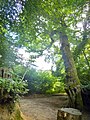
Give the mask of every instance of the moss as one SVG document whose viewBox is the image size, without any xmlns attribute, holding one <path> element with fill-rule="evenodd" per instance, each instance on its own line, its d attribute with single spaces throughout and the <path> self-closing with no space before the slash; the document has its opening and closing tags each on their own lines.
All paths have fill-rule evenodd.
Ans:
<svg viewBox="0 0 90 120">
<path fill-rule="evenodd" d="M 10 120 L 23 120 L 22 115 L 21 117 L 21 112 L 18 104 L 15 104 L 13 114 L 12 112 Z"/>
<path fill-rule="evenodd" d="M 18 103 L 9 103 L 11 104 L 6 104 L 0 105 L 0 120 L 24 120 L 21 113 L 20 108 Z"/>
</svg>

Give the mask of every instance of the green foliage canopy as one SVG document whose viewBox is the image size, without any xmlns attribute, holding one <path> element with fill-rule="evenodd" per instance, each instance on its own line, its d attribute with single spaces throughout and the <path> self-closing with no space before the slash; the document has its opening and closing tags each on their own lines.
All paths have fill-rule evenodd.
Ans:
<svg viewBox="0 0 90 120">
<path fill-rule="evenodd" d="M 58 1 L 60 0 L 53 0 L 55 1 L 50 0 L 44 1 L 46 0 L 29 0 L 11 1 L 13 0 L 7 1 L 9 0 L 3 1 L 1 0 L 0 6 L 1 10 L 0 12 L 2 13 L 0 17 L 0 25 L 1 29 L 0 33 L 1 37 L 1 41 L 4 41 L 4 45 L 5 44 L 7 40 L 11 43 L 13 43 L 9 46 L 14 45 L 14 47 L 21 47 L 25 46 L 28 50 L 30 52 L 34 52 L 34 58 L 44 54 L 44 51 L 47 50 L 49 54 L 48 53 L 47 58 L 51 59 L 55 58 L 54 60 L 55 62 L 53 63 L 58 64 L 56 67 L 60 66 L 60 61 L 58 62 L 59 58 L 61 60 L 60 52 L 60 41 L 58 35 L 52 37 L 56 38 L 54 40 L 54 41 L 50 38 L 52 38 L 51 33 L 55 30 L 61 32 L 65 32 L 68 36 L 69 41 L 71 46 L 71 49 L 74 54 L 75 57 L 78 58 L 76 62 L 78 61 L 77 68 L 79 67 L 80 71 L 77 72 L 83 71 L 80 73 L 83 73 L 85 68 L 84 65 L 81 70 L 81 62 L 82 60 L 85 66 L 87 60 L 88 67 L 86 68 L 90 68 L 90 64 L 88 64 L 90 60 L 88 51 L 86 52 L 87 46 L 89 46 L 89 41 L 90 41 L 88 33 L 90 32 L 88 28 L 83 30 L 79 29 L 78 29 L 77 25 L 79 22 L 88 21 L 88 26 L 87 24 L 88 27 L 90 23 L 88 19 L 89 17 L 89 13 L 88 11 L 90 6 L 90 4 L 89 0 L 78 0 L 80 1 L 74 0 L 67 0 L 69 1 L 64 0 Z M 4 47 L 7 48 L 8 44 L 7 44 L 3 46 L 3 43 L 1 43 L 3 47 L 1 50 L 0 51 L 2 51 L 1 54 L 3 56 L 7 54 L 7 49 L 5 49 L 5 52 L 3 49 Z M 12 38 L 10 41 L 10 33 L 16 34 L 15 38 L 11 37 Z M 58 41 L 59 46 L 55 46 L 54 43 Z M 6 33 L 7 33 L 9 37 L 8 36 L 9 39 L 6 39 Z M 81 50 L 84 50 L 84 57 L 82 54 Z M 80 47 L 80 43 L 84 43 L 85 41 L 85 44 L 81 44 L 81 46 Z M 83 58 L 87 58 L 85 62 Z M 86 15 L 88 13 L 87 17 L 82 14 Z M 61 67 L 57 70 L 60 71 Z M 13 49 L 8 49 L 10 51 Z M 87 10 L 87 6 L 88 6 L 88 10 Z M 86 39 L 85 37 L 84 35 L 86 35 Z M 3 60 L 5 60 L 4 57 Z M 58 55 L 58 60 L 57 58 Z M 86 57 L 85 56 L 86 53 Z"/>
</svg>

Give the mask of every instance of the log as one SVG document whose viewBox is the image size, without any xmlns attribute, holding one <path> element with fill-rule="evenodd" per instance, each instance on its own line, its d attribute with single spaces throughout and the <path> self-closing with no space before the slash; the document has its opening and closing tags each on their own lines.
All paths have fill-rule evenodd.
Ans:
<svg viewBox="0 0 90 120">
<path fill-rule="evenodd" d="M 82 120 L 82 114 L 79 110 L 72 108 L 60 108 L 62 109 L 58 110 L 57 116 L 57 120 Z"/>
</svg>

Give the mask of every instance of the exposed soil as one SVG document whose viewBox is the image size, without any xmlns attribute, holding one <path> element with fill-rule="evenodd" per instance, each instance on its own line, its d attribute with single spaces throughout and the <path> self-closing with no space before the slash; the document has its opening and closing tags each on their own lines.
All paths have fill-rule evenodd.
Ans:
<svg viewBox="0 0 90 120">
<path fill-rule="evenodd" d="M 62 108 L 63 107 L 67 107 L 68 101 L 68 97 L 66 95 L 52 96 L 39 96 L 36 95 L 32 96 L 26 97 L 20 100 L 21 110 L 22 112 L 25 116 L 25 120 L 57 120 L 57 113 L 58 109 Z M 90 113 L 86 112 L 84 112 L 83 115 L 83 120 L 90 120 Z"/>
</svg>

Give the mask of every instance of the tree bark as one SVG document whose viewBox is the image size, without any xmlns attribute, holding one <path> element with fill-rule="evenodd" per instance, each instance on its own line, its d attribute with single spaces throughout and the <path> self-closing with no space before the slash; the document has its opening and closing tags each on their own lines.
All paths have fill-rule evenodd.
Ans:
<svg viewBox="0 0 90 120">
<path fill-rule="evenodd" d="M 81 109 L 82 109 L 83 105 L 81 94 L 80 83 L 77 73 L 77 72 L 74 61 L 72 54 L 70 50 L 70 46 L 69 44 L 67 35 L 66 35 L 62 33 L 58 33 L 60 34 L 60 38 L 61 48 L 60 48 L 62 53 L 62 57 L 64 61 L 65 68 L 66 74 L 66 82 L 65 80 L 66 87 L 65 89 L 69 97 L 69 103 L 70 107 Z"/>
</svg>

